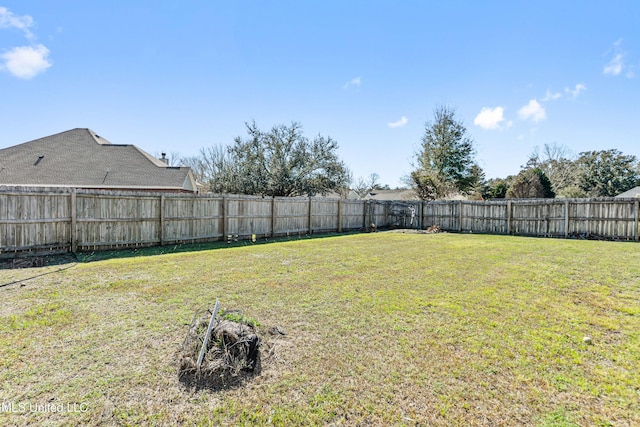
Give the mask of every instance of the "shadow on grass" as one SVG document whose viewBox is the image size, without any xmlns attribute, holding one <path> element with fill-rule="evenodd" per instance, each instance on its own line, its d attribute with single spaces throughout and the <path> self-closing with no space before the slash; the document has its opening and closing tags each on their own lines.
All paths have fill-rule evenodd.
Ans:
<svg viewBox="0 0 640 427">
<path fill-rule="evenodd" d="M 194 252 L 252 246 L 281 242 L 307 240 L 313 240 L 331 237 L 359 234 L 361 231 L 348 231 L 350 232 L 295 235 L 258 239 L 254 242 L 250 240 L 241 240 L 228 242 L 222 241 L 187 244 L 176 244 L 170 245 L 120 249 L 99 251 L 57 254 L 38 256 L 27 256 L 23 255 L 12 258 L 0 259 L 0 270 L 7 269 L 38 268 L 54 266 L 61 266 L 56 270 L 50 271 L 7 283 L 0 283 L 0 288 L 18 284 L 24 286 L 24 282 L 46 275 L 65 270 L 81 263 L 86 263 L 111 259 L 142 257 L 188 252 Z"/>
<path fill-rule="evenodd" d="M 255 367 L 252 371 L 241 371 L 236 375 L 232 375 L 228 372 L 225 372 L 224 375 L 214 374 L 209 375 L 205 373 L 199 373 L 194 370 L 185 370 L 181 369 L 178 374 L 180 383 L 184 389 L 192 392 L 196 392 L 204 390 L 215 392 L 239 388 L 243 386 L 254 378 L 260 375 L 262 371 L 262 365 L 260 353 L 258 354 Z"/>
<path fill-rule="evenodd" d="M 111 259 L 161 255 L 176 253 L 193 252 L 260 245 L 280 242 L 321 239 L 331 237 L 359 234 L 359 230 L 349 232 L 296 235 L 258 239 L 254 242 L 250 240 L 240 240 L 228 242 L 223 241 L 196 243 L 173 244 L 161 246 L 154 246 L 134 248 L 112 249 L 100 251 L 87 251 L 74 254 L 70 253 L 39 256 L 23 256 L 0 260 L 0 269 L 33 268 L 74 263 L 86 263 Z"/>
</svg>

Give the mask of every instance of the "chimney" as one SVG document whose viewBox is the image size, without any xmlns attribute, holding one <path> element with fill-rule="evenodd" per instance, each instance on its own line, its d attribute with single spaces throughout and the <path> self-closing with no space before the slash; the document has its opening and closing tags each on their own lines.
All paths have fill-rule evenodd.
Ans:
<svg viewBox="0 0 640 427">
<path fill-rule="evenodd" d="M 168 165 L 169 161 L 170 160 L 166 157 L 166 153 L 162 151 L 160 160 L 167 165 Z"/>
</svg>

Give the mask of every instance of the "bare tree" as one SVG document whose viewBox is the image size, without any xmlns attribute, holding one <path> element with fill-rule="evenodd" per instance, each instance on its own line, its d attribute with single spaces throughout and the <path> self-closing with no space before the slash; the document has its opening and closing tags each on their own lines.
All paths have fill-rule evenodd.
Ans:
<svg viewBox="0 0 640 427">
<path fill-rule="evenodd" d="M 171 151 L 168 156 L 168 158 L 166 152 L 160 152 L 162 153 L 155 152 L 154 155 L 157 158 L 161 160 L 165 160 L 168 166 L 182 166 L 182 157 L 179 152 L 175 151 Z"/>
<path fill-rule="evenodd" d="M 195 179 L 206 186 L 207 191 L 219 193 L 226 192 L 231 192 L 238 193 L 238 186 L 234 161 L 226 146 L 221 145 L 217 145 L 206 148 L 202 148 L 197 156 L 185 158 L 181 162 L 186 166 L 190 166 Z"/>
<path fill-rule="evenodd" d="M 575 163 L 576 157 L 566 146 L 554 144 L 545 144 L 542 149 L 535 147 L 525 167 L 527 169 L 533 169 L 537 168 L 543 171 L 550 181 L 554 192 L 559 195 L 562 195 L 577 185 L 579 173 Z"/>
<path fill-rule="evenodd" d="M 380 178 L 378 174 L 374 172 L 370 174 L 367 178 L 359 177 L 355 183 L 352 183 L 352 188 L 360 198 L 364 197 L 373 190 L 389 189 L 389 185 L 383 185 L 379 182 Z"/>
</svg>

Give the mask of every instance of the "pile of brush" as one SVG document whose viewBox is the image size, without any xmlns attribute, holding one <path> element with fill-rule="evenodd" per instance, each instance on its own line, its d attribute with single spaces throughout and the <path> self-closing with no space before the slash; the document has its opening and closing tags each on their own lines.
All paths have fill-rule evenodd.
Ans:
<svg viewBox="0 0 640 427">
<path fill-rule="evenodd" d="M 431 226 L 424 231 L 427 233 L 439 233 L 443 232 L 442 228 L 438 225 L 433 225 Z"/>
<path fill-rule="evenodd" d="M 204 382 L 211 386 L 218 387 L 224 387 L 236 384 L 260 369 L 260 338 L 256 332 L 257 322 L 245 317 L 240 310 L 222 311 L 218 314 L 207 309 L 203 312 L 196 312 L 182 347 L 179 372 L 181 381 L 190 383 L 195 382 L 199 383 Z M 213 313 L 218 315 L 212 319 Z"/>
</svg>

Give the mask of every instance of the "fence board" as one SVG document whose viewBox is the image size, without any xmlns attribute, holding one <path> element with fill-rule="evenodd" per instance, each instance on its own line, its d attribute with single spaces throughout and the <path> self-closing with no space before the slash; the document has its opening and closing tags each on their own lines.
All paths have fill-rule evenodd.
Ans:
<svg viewBox="0 0 640 427">
<path fill-rule="evenodd" d="M 342 230 L 357 230 L 363 228 L 363 207 L 366 202 L 359 200 L 343 200 L 342 211 Z"/>
<path fill-rule="evenodd" d="M 310 204 L 308 198 L 276 198 L 276 210 L 278 214 L 275 221 L 275 231 L 274 235 L 301 234 L 308 232 L 309 228 L 309 208 Z"/>
<path fill-rule="evenodd" d="M 329 232 L 338 230 L 338 210 L 339 212 L 338 200 L 326 199 L 312 199 L 311 204 L 311 221 L 312 219 L 311 229 L 315 232 Z"/>
<path fill-rule="evenodd" d="M 29 193 L 13 192 L 0 192 L 0 254 L 28 251 L 40 251 L 44 248 L 51 247 L 57 251 L 70 249 L 70 231 L 69 194 L 34 192 Z"/>
<path fill-rule="evenodd" d="M 406 201 L 344 200 L 316 198 L 269 198 L 227 195 L 197 195 L 78 190 L 74 193 L 68 189 L 9 188 L 1 187 L 0 192 L 0 256 L 13 256 L 21 252 L 54 252 L 75 250 L 93 250 L 174 243 L 223 240 L 228 235 L 249 238 L 254 234 L 260 237 L 367 229 L 373 223 L 379 228 L 389 227 L 424 228 L 436 225 L 448 231 L 552 237 L 597 238 L 639 241 L 639 202 L 635 199 L 516 199 L 492 201 Z"/>
</svg>

